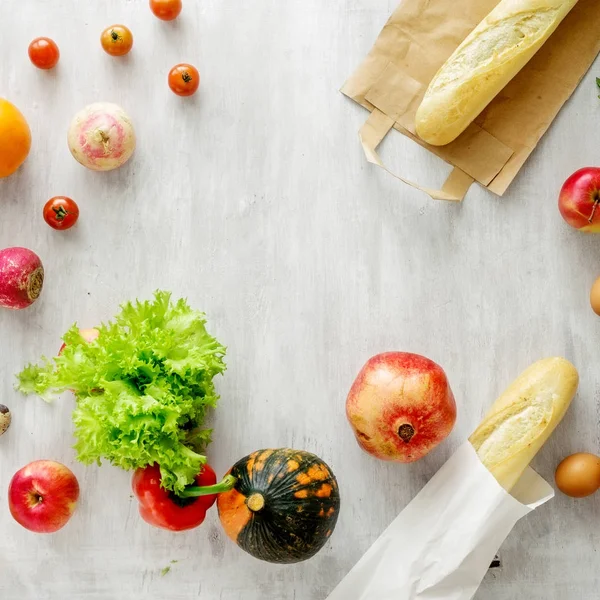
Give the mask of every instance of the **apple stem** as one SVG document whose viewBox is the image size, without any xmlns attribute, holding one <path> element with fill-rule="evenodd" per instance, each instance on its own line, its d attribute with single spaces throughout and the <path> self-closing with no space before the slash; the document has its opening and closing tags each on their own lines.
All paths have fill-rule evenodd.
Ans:
<svg viewBox="0 0 600 600">
<path fill-rule="evenodd" d="M 600 196 L 596 195 L 591 215 L 587 222 L 592 223 L 598 206 L 600 202 Z"/>
<path fill-rule="evenodd" d="M 409 424 L 404 424 L 399 427 L 398 431 L 398 435 L 405 443 L 409 443 L 415 433 L 413 426 Z"/>
</svg>

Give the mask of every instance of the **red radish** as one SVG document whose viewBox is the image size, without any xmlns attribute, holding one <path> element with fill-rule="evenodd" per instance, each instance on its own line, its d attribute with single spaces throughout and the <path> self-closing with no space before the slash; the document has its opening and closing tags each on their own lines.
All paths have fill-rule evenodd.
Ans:
<svg viewBox="0 0 600 600">
<path fill-rule="evenodd" d="M 82 165 L 92 170 L 101 171 L 106 171 L 118 168 L 128 161 L 134 151 L 136 143 L 135 133 L 131 120 L 122 108 L 115 104 L 109 103 L 95 103 L 86 107 L 76 114 L 71 123 L 68 133 L 68 144 L 73 157 Z"/>
<path fill-rule="evenodd" d="M 39 257 L 33 251 L 20 247 L 13 247 L 0 250 L 0 306 L 12 309 L 22 309 L 31 305 L 39 296 L 42 290 L 44 278 L 44 269 Z"/>
</svg>

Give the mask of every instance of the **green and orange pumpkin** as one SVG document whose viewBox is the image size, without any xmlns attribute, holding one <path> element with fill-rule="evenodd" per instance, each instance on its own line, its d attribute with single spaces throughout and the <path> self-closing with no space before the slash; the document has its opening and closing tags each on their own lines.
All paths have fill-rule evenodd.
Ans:
<svg viewBox="0 0 600 600">
<path fill-rule="evenodd" d="M 340 504 L 339 488 L 335 477 L 328 465 L 315 455 L 307 452 L 284 448 L 257 451 L 240 460 L 231 468 L 230 473 L 236 480 L 233 489 L 220 494 L 217 501 L 220 519 L 226 533 L 239 547 L 256 558 L 275 563 L 293 563 L 305 560 L 313 556 L 325 545 L 336 525 Z"/>
</svg>

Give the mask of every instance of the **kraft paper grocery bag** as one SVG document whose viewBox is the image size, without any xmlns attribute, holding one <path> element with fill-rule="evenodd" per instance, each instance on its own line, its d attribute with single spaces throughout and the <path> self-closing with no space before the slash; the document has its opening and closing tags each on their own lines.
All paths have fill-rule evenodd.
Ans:
<svg viewBox="0 0 600 600">
<path fill-rule="evenodd" d="M 414 121 L 416 111 L 432 78 L 440 67 L 481 20 L 498 4 L 500 0 L 403 0 L 384 27 L 367 57 L 342 87 L 342 92 L 369 110 L 371 114 L 360 131 L 360 138 L 368 161 L 387 170 L 377 152 L 377 147 L 390 130 L 394 128 L 453 165 L 454 169 L 441 190 L 436 190 L 396 177 L 436 199 L 461 201 L 474 180 L 498 195 L 503 195 L 566 101 L 570 97 L 600 51 L 600 4 L 598 0 L 580 0 L 549 40 L 527 65 L 459 138 L 447 146 L 437 147 L 427 145 L 416 136 Z"/>
</svg>

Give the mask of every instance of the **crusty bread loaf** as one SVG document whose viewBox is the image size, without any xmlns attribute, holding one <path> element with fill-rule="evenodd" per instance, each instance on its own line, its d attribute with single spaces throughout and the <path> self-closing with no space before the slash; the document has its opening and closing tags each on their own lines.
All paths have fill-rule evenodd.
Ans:
<svg viewBox="0 0 600 600">
<path fill-rule="evenodd" d="M 577 389 L 579 379 L 577 370 L 570 362 L 562 358 L 549 358 L 534 363 L 520 375 L 496 401 L 482 422 L 469 439 L 483 463 L 506 490 L 510 491 L 541 447 L 564 416 Z"/>
<path fill-rule="evenodd" d="M 416 115 L 416 132 L 423 140 L 432 145 L 445 145 L 456 139 L 535 54 L 577 2 L 577 0 L 502 0 L 496 7 L 470 34 L 440 69 L 431 82 Z"/>
</svg>

